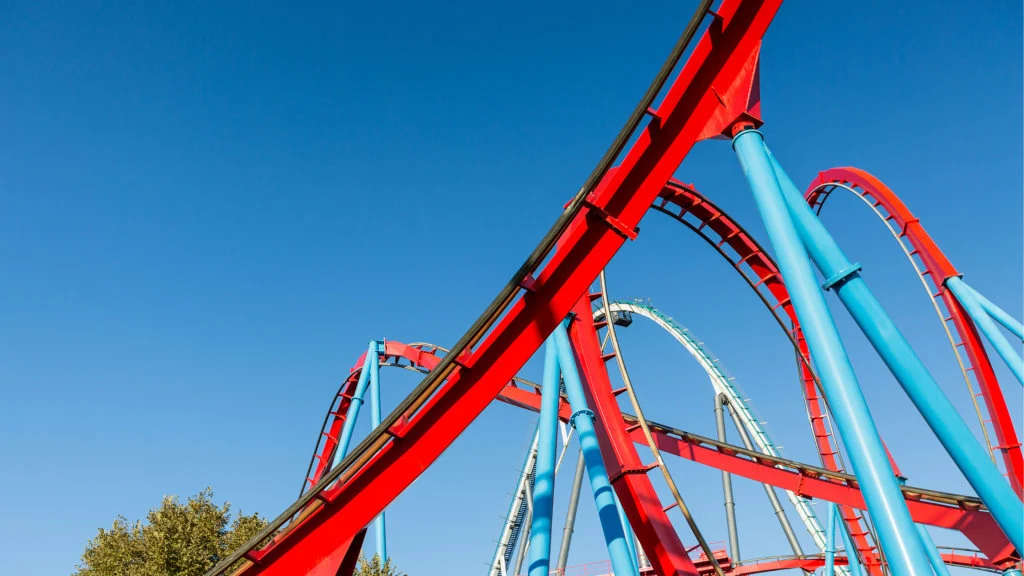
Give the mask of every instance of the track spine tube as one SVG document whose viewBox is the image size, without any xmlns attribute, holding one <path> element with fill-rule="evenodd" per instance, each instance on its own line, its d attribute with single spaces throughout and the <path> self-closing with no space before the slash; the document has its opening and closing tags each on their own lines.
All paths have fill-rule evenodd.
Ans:
<svg viewBox="0 0 1024 576">
<path fill-rule="evenodd" d="M 966 478 L 992 513 L 997 522 L 1017 549 L 1024 549 L 1024 507 L 987 452 L 978 441 L 905 338 L 857 272 L 853 272 L 833 286 L 840 300 L 912 401 Z M 768 152 L 768 156 L 797 230 L 811 258 L 825 277 L 832 277 L 853 267 L 836 242 L 774 157 Z M 962 281 L 958 278 L 949 278 L 946 283 L 959 299 L 958 286 Z"/>
<path fill-rule="evenodd" d="M 834 415 L 840 434 L 846 445 L 853 469 L 862 485 L 862 492 L 870 514 L 878 530 L 880 542 L 895 576 L 930 576 L 927 556 L 913 523 L 862 392 L 804 248 L 797 233 L 760 132 L 747 128 L 738 132 L 733 139 L 733 146 L 750 186 L 778 257 L 779 265 Z"/>
<path fill-rule="evenodd" d="M 371 359 L 369 382 L 371 426 L 375 430 L 381 423 L 381 410 L 379 370 L 379 354 L 384 352 L 385 347 L 383 341 L 376 341 L 371 344 L 372 353 L 367 352 Z M 383 510 L 375 520 L 375 538 L 376 550 L 382 564 L 387 561 L 385 513 Z"/>
<path fill-rule="evenodd" d="M 1024 384 L 1024 362 L 997 327 L 984 306 L 976 297 L 977 293 L 958 277 L 949 277 L 945 282 L 946 287 L 950 290 L 962 305 L 989 342 L 1004 361 L 1020 384 Z M 1021 550 L 1021 545 L 1015 542 L 1016 547 Z"/>
<path fill-rule="evenodd" d="M 332 469 L 343 459 L 347 452 L 358 416 L 368 384 L 373 364 L 373 359 L 376 354 L 377 347 L 375 341 L 371 341 L 368 347 L 364 361 L 345 419 L 341 435 L 332 460 Z"/>
<path fill-rule="evenodd" d="M 539 435 L 537 461 L 533 492 L 533 514 L 530 532 L 530 557 L 527 572 L 529 576 L 548 576 L 550 569 L 550 559 L 557 439 L 558 408 L 560 397 L 560 374 L 557 351 L 550 335 L 545 345 L 545 354 L 540 415 L 538 427 Z"/>
<path fill-rule="evenodd" d="M 584 390 L 577 369 L 576 361 L 563 322 L 552 332 L 569 402 L 573 412 L 570 422 L 577 431 L 579 442 L 585 458 L 587 472 L 614 573 L 618 576 L 638 576 L 629 552 L 622 526 L 619 520 L 612 487 L 602 459 L 595 428 L 593 413 L 588 409 Z"/>
</svg>

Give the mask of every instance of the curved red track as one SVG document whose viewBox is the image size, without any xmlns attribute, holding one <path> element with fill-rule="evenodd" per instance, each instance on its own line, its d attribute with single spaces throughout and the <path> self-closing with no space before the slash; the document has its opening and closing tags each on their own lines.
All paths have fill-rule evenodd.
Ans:
<svg viewBox="0 0 1024 576">
<path fill-rule="evenodd" d="M 810 185 L 806 194 L 806 201 L 820 213 L 826 200 L 835 189 L 842 187 L 859 196 L 870 204 L 902 243 L 905 239 L 912 248 L 908 253 L 913 259 L 915 255 L 925 270 L 921 274 L 929 289 L 932 299 L 941 304 L 946 315 L 942 321 L 951 323 L 960 340 L 954 347 L 963 347 L 970 365 L 965 368 L 965 378 L 973 374 L 985 403 L 998 443 L 993 449 L 1000 452 L 1011 484 L 1019 497 L 1024 497 L 1024 459 L 1012 419 L 983 343 L 973 322 L 951 292 L 945 288 L 945 279 L 961 275 L 926 231 L 920 222 L 896 194 L 870 173 L 856 168 L 842 167 L 821 172 Z"/>
<path fill-rule="evenodd" d="M 652 431 L 660 450 L 696 462 L 785 489 L 795 490 L 807 497 L 831 501 L 846 507 L 864 508 L 864 502 L 852 476 L 764 455 L 664 426 L 652 422 Z M 980 503 L 974 498 L 906 488 L 906 498 L 915 521 L 961 531 L 992 558 L 1004 558 L 1012 549 L 989 515 L 980 509 Z M 428 345 L 408 345 L 388 340 L 382 358 L 384 364 L 428 371 L 440 362 L 439 348 Z M 537 412 L 540 406 L 540 393 L 534 386 L 524 381 L 512 381 L 504 388 L 497 400 Z M 802 558 L 782 558 L 765 563 L 732 567 L 729 574 L 750 574 L 805 567 L 821 567 L 822 559 L 813 557 Z M 613 417 L 598 414 L 605 427 L 625 430 L 629 444 L 645 446 L 647 441 L 638 430 L 632 417 L 618 413 Z M 329 441 L 318 443 L 316 462 L 328 461 L 334 446 L 329 429 L 339 430 L 345 416 L 332 407 L 329 417 L 330 425 L 322 436 Z M 604 451 L 608 471 L 618 471 L 620 479 L 623 475 L 642 476 L 643 471 L 622 460 L 623 451 Z M 944 554 L 950 565 L 996 569 L 992 562 L 980 556 L 960 553 Z M 339 398 L 347 398 L 362 368 L 361 357 L 346 380 Z M 564 400 L 560 407 L 560 418 L 567 422 L 572 411 Z M 705 568 L 699 561 L 693 570 L 705 574 Z M 614 421 L 618 426 L 606 426 Z"/>
<path fill-rule="evenodd" d="M 844 471 L 837 458 L 838 451 L 826 423 L 827 413 L 825 404 L 807 360 L 809 354 L 787 292 L 776 264 L 760 245 L 740 226 L 713 203 L 691 187 L 672 180 L 662 191 L 652 208 L 670 216 L 697 233 L 716 249 L 741 275 L 766 305 L 793 342 L 802 360 L 798 362 L 803 389 L 814 436 L 822 463 L 829 470 Z M 322 476 L 336 443 L 349 402 L 362 362 L 361 357 L 336 398 L 321 438 L 307 480 L 312 486 Z M 871 572 L 880 573 L 880 561 L 861 516 L 849 507 L 842 507 L 842 515 L 855 539 L 859 554 Z M 624 431 L 614 431 L 611 439 L 605 439 L 609 449 L 615 451 L 618 461 L 630 464 L 626 468 L 642 467 L 635 449 Z M 435 350 L 409 346 L 399 351 L 390 349 L 390 342 L 388 355 L 406 360 L 427 370 L 436 364 Z M 603 391 L 604 398 L 590 398 L 596 407 L 605 409 L 609 414 L 618 410 L 610 384 L 597 385 L 590 388 Z M 667 519 L 659 517 L 661 527 Z M 608 416 L 607 421 L 616 421 Z"/>
<path fill-rule="evenodd" d="M 755 292 L 785 331 L 796 349 L 801 382 L 815 443 L 824 468 L 836 471 L 845 470 L 838 459 L 839 449 L 826 421 L 828 414 L 825 401 L 810 365 L 810 355 L 778 266 L 757 241 L 726 213 L 692 187 L 672 180 L 662 191 L 652 208 L 675 219 L 698 234 L 725 258 Z M 872 575 L 881 575 L 881 563 L 863 517 L 851 508 L 842 507 L 839 511 L 853 538 L 859 554 Z M 893 461 L 894 470 L 899 470 Z"/>
</svg>

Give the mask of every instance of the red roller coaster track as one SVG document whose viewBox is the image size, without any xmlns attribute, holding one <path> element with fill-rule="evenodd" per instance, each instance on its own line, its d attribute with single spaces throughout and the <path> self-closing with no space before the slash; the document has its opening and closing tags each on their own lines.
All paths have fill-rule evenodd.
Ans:
<svg viewBox="0 0 1024 576">
<path fill-rule="evenodd" d="M 596 416 L 598 437 L 609 476 L 629 520 L 656 573 L 696 575 L 703 571 L 689 556 L 658 497 L 634 444 L 646 442 L 635 419 L 621 412 L 607 372 L 598 334 L 601 324 L 592 322 L 589 287 L 625 241 L 636 237 L 640 220 L 652 206 L 694 230 L 728 259 L 774 315 L 796 348 L 805 399 L 822 468 L 757 453 L 660 425 L 653 425 L 655 442 L 660 450 L 764 483 L 839 504 L 859 555 L 872 574 L 882 574 L 882 560 L 857 509 L 866 507 L 855 478 L 844 472 L 804 339 L 777 266 L 755 240 L 716 206 L 691 188 L 669 179 L 696 142 L 727 132 L 738 119 L 758 125 L 757 66 L 761 40 L 781 0 L 723 0 L 689 58 L 657 106 L 646 108 L 650 119 L 614 170 L 605 169 L 622 152 L 614 146 L 593 179 L 573 200 L 523 268 L 448 355 L 436 355 L 437 349 L 388 342 L 383 357 L 393 363 L 403 361 L 427 374 L 423 382 L 378 427 L 335 466 L 330 466 L 362 362 L 350 374 L 332 404 L 307 477 L 309 488 L 264 531 L 210 573 L 221 574 L 235 561 L 245 559 L 239 574 L 336 576 L 350 570 L 368 523 L 426 469 L 495 398 L 536 411 L 540 398 L 535 387 L 514 377 L 563 317 L 570 316 L 569 334 L 589 404 Z M 988 559 L 946 557 L 963 565 L 1008 566 L 1017 562 L 1016 552 L 977 498 L 906 487 L 902 490 L 911 514 L 917 522 L 961 531 Z M 840 168 L 821 175 L 808 200 L 819 206 L 832 186 L 849 184 L 885 204 L 892 219 L 903 218 L 901 229 L 937 284 L 955 272 L 902 203 L 866 173 Z M 976 333 L 953 298 L 937 287 L 962 338 L 995 427 L 1006 466 L 1020 494 L 1020 449 L 1009 415 Z M 736 567 L 734 574 L 768 571 Z M 777 561 L 814 562 L 809 558 Z"/>
<path fill-rule="evenodd" d="M 805 497 L 821 499 L 857 509 L 865 508 L 854 476 L 751 451 L 652 422 L 652 427 L 659 449 L 676 456 L 781 488 L 795 491 Z M 946 554 L 946 560 L 952 565 L 996 569 L 997 563 L 1005 562 L 1013 551 L 1008 541 L 976 498 L 909 487 L 903 489 L 915 521 L 961 532 L 984 552 L 988 559 L 961 553 Z M 388 340 L 382 358 L 386 365 L 409 367 L 427 373 L 441 361 L 437 347 L 426 345 L 408 345 Z M 536 412 L 540 406 L 539 385 L 518 379 L 508 383 L 496 399 L 502 402 Z M 622 423 L 611 427 L 623 430 L 629 443 L 644 446 L 646 442 L 633 417 L 616 411 L 614 415 L 598 416 L 603 423 Z M 318 443 L 316 462 L 327 461 L 343 419 L 332 406 L 330 431 L 323 434 L 324 441 Z M 618 459 L 623 452 L 603 451 L 607 468 L 621 475 L 645 474 L 648 468 Z M 806 561 L 821 567 L 820 560 L 810 556 L 802 560 L 786 559 L 760 565 L 756 573 L 804 566 L 798 562 Z M 342 388 L 349 391 L 358 378 L 362 365 L 360 357 Z M 564 399 L 559 410 L 560 419 L 567 422 L 572 413 Z M 729 573 L 742 574 L 755 573 L 752 567 Z M 348 392 L 342 392 L 337 398 L 348 398 Z"/>
<path fill-rule="evenodd" d="M 822 171 L 809 187 L 806 196 L 807 202 L 820 212 L 832 191 L 841 187 L 859 196 L 875 210 L 901 243 L 906 242 L 911 246 L 907 251 L 927 288 L 944 324 L 951 323 L 959 341 L 951 342 L 958 356 L 960 346 L 965 350 L 967 358 L 963 370 L 969 384 L 973 378 L 981 389 L 977 395 L 983 397 L 998 443 L 990 448 L 1001 453 L 1010 483 L 1020 497 L 1024 497 L 1024 460 L 1012 419 L 990 361 L 976 327 L 959 302 L 945 286 L 944 281 L 960 274 L 926 231 L 920 222 L 897 195 L 874 176 L 860 169 L 845 167 Z"/>
</svg>

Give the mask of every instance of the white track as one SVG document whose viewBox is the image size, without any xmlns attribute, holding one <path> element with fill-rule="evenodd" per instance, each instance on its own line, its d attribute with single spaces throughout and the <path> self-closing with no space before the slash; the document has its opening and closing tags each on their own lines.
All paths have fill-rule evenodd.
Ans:
<svg viewBox="0 0 1024 576">
<path fill-rule="evenodd" d="M 674 337 L 693 357 L 707 373 L 716 393 L 724 394 L 729 404 L 734 408 L 753 441 L 762 452 L 771 456 L 781 457 L 777 449 L 736 388 L 719 364 L 689 332 L 671 318 L 650 305 L 641 302 L 611 301 L 609 307 L 611 312 L 626 312 L 650 319 Z M 805 527 L 819 549 L 824 550 L 826 543 L 826 535 L 808 501 L 791 491 L 786 490 L 786 494 L 796 509 Z M 598 307 L 594 312 L 595 319 L 604 316 L 604 308 Z"/>
</svg>

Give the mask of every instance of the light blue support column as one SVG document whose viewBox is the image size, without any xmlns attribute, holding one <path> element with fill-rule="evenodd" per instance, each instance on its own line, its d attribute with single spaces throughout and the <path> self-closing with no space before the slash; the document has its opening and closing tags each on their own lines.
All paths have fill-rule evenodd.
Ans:
<svg viewBox="0 0 1024 576">
<path fill-rule="evenodd" d="M 570 422 L 577 432 L 579 442 L 585 459 L 587 472 L 614 573 L 618 576 L 637 576 L 637 572 L 629 555 L 629 550 L 616 507 L 614 493 L 601 457 L 599 444 L 596 436 L 593 413 L 588 409 L 585 395 L 564 323 L 554 329 L 552 336 L 556 344 L 559 363 L 561 368 L 567 395 L 573 412 Z"/>
<path fill-rule="evenodd" d="M 985 310 L 991 317 L 1002 325 L 1019 339 L 1024 340 L 1024 326 L 1004 310 L 990 301 L 982 294 L 969 285 L 965 283 L 964 284 L 972 293 Z"/>
<path fill-rule="evenodd" d="M 348 448 L 368 384 L 373 360 L 376 354 L 376 341 L 371 341 L 369 345 L 353 396 L 350 401 L 342 431 L 332 462 L 332 468 L 338 464 L 347 453 Z"/>
<path fill-rule="evenodd" d="M 834 291 L 924 418 L 932 430 L 1016 547 L 1021 547 L 1021 533 L 1024 529 L 1024 507 L 982 446 L 891 319 L 874 296 L 859 273 L 860 266 L 849 261 L 838 245 L 778 163 L 769 153 L 775 174 L 782 188 L 788 209 L 803 243 L 813 261 L 826 278 L 824 287 Z"/>
<path fill-rule="evenodd" d="M 745 130 L 734 138 L 733 145 L 749 183 L 778 259 L 779 265 L 840 433 L 849 455 L 853 470 L 861 484 L 862 493 L 894 576 L 930 576 L 927 557 L 900 490 L 859 385 L 803 246 L 800 241 L 760 133 L 755 130 Z"/>
<path fill-rule="evenodd" d="M 616 507 L 626 540 L 631 560 L 633 560 L 634 566 L 639 574 L 639 562 L 636 550 L 636 543 L 632 529 L 627 516 L 616 494 L 615 501 Z"/>
<path fill-rule="evenodd" d="M 533 489 L 533 512 L 530 533 L 528 575 L 533 576 L 548 576 L 550 569 L 550 559 L 552 520 L 557 446 L 557 431 L 558 409 L 560 394 L 560 372 L 557 352 L 552 336 L 548 337 L 545 347 L 545 357 L 540 415 L 538 426 L 539 434 L 535 475 Z"/>
<path fill-rule="evenodd" d="M 825 562 L 823 576 L 834 576 L 835 570 L 834 558 L 835 554 L 835 532 L 837 520 L 837 510 L 836 505 L 832 503 L 828 503 L 826 535 Z"/>
<path fill-rule="evenodd" d="M 1020 383 L 1024 385 L 1024 362 L 1000 331 L 991 318 L 984 307 L 975 297 L 975 292 L 958 277 L 951 277 L 946 280 L 945 285 L 953 293 L 1000 356 Z M 1020 546 L 1015 542 L 1020 551 Z"/>
<path fill-rule="evenodd" d="M 925 526 L 918 524 L 917 526 L 919 533 L 928 553 L 932 568 L 936 576 L 950 576 L 948 569 Z"/>
<path fill-rule="evenodd" d="M 384 341 L 374 341 L 370 347 L 372 353 L 368 352 L 368 356 L 372 359 L 370 370 L 370 400 L 371 422 L 372 429 L 376 429 L 381 423 L 380 383 L 379 378 L 379 354 L 384 352 Z M 387 561 L 385 514 L 383 510 L 375 520 L 375 535 L 377 554 L 380 558 L 382 563 Z"/>
</svg>

